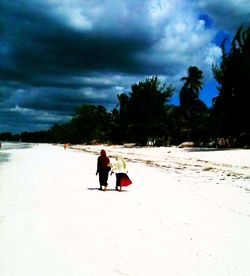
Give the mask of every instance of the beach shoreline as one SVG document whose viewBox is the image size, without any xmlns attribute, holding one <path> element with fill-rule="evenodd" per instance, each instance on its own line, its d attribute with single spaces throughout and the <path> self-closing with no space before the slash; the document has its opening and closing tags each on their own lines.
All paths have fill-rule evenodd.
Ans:
<svg viewBox="0 0 250 276">
<path fill-rule="evenodd" d="M 205 171 L 221 172 L 236 179 L 238 178 L 243 179 L 250 180 L 250 149 L 226 149 L 204 148 L 179 148 L 175 146 L 167 147 L 128 147 L 121 145 L 71 145 L 71 149 L 81 150 L 96 155 L 100 153 L 101 149 L 105 149 L 111 157 L 115 157 L 117 155 L 123 155 L 126 160 L 132 162 L 138 162 L 150 166 L 168 171 L 188 170 Z"/>
<path fill-rule="evenodd" d="M 74 146 L 64 149 L 62 145 L 41 144 L 30 148 L 11 150 L 9 161 L 0 164 L 0 274 L 6 276 L 32 276 L 57 275 L 64 276 L 129 275 L 133 276 L 146 275 L 196 276 L 227 275 L 241 276 L 250 274 L 248 262 L 250 221 L 249 154 L 249 150 L 199 151 L 180 149 L 174 147 L 164 148 L 136 148 L 102 145 L 95 146 L 83 145 Z M 110 176 L 107 192 L 98 191 L 98 178 L 95 174 L 97 157 L 101 149 L 105 149 L 111 160 L 118 154 L 122 154 L 127 162 L 129 176 L 134 183 L 120 193 L 115 191 L 115 176 Z"/>
</svg>

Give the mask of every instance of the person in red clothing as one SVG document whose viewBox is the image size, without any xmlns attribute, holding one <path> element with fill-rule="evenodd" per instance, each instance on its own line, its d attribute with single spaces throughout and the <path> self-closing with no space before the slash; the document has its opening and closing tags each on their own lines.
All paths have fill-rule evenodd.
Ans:
<svg viewBox="0 0 250 276">
<path fill-rule="evenodd" d="M 101 150 L 100 156 L 98 157 L 97 162 L 97 168 L 96 175 L 100 174 L 99 175 L 99 178 L 100 190 L 102 190 L 102 186 L 104 186 L 104 191 L 106 191 L 108 184 L 108 176 L 109 172 L 111 169 L 110 165 L 110 161 L 106 154 L 105 150 Z"/>
</svg>

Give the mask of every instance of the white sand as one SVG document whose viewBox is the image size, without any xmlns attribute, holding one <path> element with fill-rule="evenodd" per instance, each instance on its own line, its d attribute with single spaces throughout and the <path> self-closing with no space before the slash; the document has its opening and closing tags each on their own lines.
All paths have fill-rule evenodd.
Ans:
<svg viewBox="0 0 250 276">
<path fill-rule="evenodd" d="M 142 276 L 146 275 L 221 276 L 228 275 L 237 276 L 250 275 L 249 255 L 250 245 L 250 150 L 241 150 L 194 152 L 173 148 L 129 148 L 101 146 L 89 146 L 81 147 L 90 152 L 69 149 L 65 150 L 60 146 L 40 145 L 30 149 L 12 150 L 11 160 L 0 164 L 0 276 L 66 276 L 119 275 Z M 111 157 L 118 153 L 122 153 L 128 161 L 128 168 L 133 184 L 121 193 L 114 191 L 115 176 L 109 177 L 109 190 L 105 192 L 98 191 L 98 178 L 95 174 L 97 154 L 103 147 Z"/>
</svg>

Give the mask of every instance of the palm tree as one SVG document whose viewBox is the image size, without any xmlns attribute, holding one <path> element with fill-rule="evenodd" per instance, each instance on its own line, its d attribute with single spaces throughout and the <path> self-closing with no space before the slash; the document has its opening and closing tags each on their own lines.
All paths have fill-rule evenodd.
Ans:
<svg viewBox="0 0 250 276">
<path fill-rule="evenodd" d="M 202 81 L 203 75 L 202 71 L 195 66 L 189 66 L 186 77 L 182 77 L 180 80 L 185 82 L 180 92 L 180 100 L 181 110 L 183 118 L 182 128 L 182 132 L 186 134 L 188 140 L 192 139 L 197 141 L 203 138 L 203 135 L 201 129 L 203 129 L 202 116 L 207 110 L 205 105 L 199 98 L 199 92 L 203 85 Z"/>
<path fill-rule="evenodd" d="M 181 105 L 188 103 L 189 105 L 190 101 L 198 99 L 200 89 L 202 88 L 203 84 L 201 80 L 203 78 L 203 74 L 201 70 L 200 70 L 195 66 L 190 66 L 187 71 L 188 75 L 186 77 L 182 77 L 180 80 L 185 82 L 181 90 L 180 95 L 180 101 Z"/>
</svg>

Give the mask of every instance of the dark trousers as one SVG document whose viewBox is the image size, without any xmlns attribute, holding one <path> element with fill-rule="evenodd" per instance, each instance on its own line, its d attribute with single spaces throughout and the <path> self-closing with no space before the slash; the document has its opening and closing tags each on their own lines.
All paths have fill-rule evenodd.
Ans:
<svg viewBox="0 0 250 276">
<path fill-rule="evenodd" d="M 107 180 L 108 182 L 108 176 L 110 168 L 105 169 L 107 168 L 103 169 L 102 168 L 99 172 L 99 177 L 100 189 L 102 186 L 106 186 L 108 185 Z"/>
</svg>

